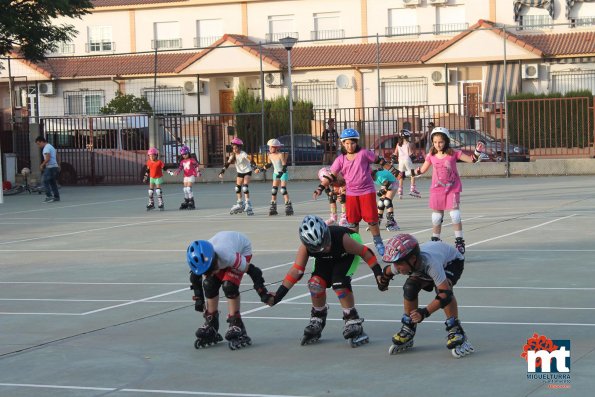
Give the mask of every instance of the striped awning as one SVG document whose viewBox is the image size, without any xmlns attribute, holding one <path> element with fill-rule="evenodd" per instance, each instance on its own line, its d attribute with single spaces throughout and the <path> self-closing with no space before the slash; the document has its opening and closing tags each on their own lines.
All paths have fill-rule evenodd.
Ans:
<svg viewBox="0 0 595 397">
<path fill-rule="evenodd" d="M 552 19 L 554 18 L 554 0 L 514 0 L 514 20 L 518 22 L 519 15 L 521 10 L 523 6 L 529 7 L 542 8 L 547 10 Z"/>
<path fill-rule="evenodd" d="M 570 13 L 575 3 L 582 2 L 595 2 L 595 0 L 566 0 L 566 8 L 565 15 L 567 19 L 570 19 Z"/>
<path fill-rule="evenodd" d="M 484 103 L 489 103 L 504 102 L 504 93 L 507 92 L 507 95 L 515 94 L 519 91 L 520 71 L 520 63 L 508 63 L 505 70 L 503 63 L 497 64 L 489 64 L 485 83 L 484 98 Z M 505 85 L 505 78 L 506 80 L 506 88 Z"/>
</svg>

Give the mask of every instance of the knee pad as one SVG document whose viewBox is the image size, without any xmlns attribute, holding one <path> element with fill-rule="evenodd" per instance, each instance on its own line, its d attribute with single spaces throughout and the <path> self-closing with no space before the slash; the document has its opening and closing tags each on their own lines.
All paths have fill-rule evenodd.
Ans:
<svg viewBox="0 0 595 397">
<path fill-rule="evenodd" d="M 432 212 L 432 224 L 436 226 L 438 226 L 442 224 L 443 220 L 443 214 L 438 212 Z"/>
<path fill-rule="evenodd" d="M 160 188 L 156 188 L 158 189 L 155 189 L 155 192 L 158 197 L 161 197 L 162 195 L 162 190 Z"/>
<path fill-rule="evenodd" d="M 339 197 L 339 200 L 341 204 L 344 204 L 346 201 L 346 196 L 345 194 L 341 194 Z"/>
<path fill-rule="evenodd" d="M 460 210 L 456 209 L 450 211 L 450 215 L 452 223 L 455 224 L 460 224 L 461 222 L 461 215 Z"/>
<path fill-rule="evenodd" d="M 314 298 L 324 296 L 326 292 L 327 285 L 325 281 L 322 277 L 318 276 L 313 276 L 309 279 L 308 283 L 308 287 L 312 298 Z"/>
<path fill-rule="evenodd" d="M 275 196 L 276 197 L 278 192 L 278 188 L 277 186 L 273 186 L 271 190 L 272 197 L 273 196 Z"/>
<path fill-rule="evenodd" d="M 385 206 L 384 204 L 384 200 L 380 199 L 377 202 L 377 209 L 380 211 L 384 210 Z"/>
<path fill-rule="evenodd" d="M 410 278 L 408 278 L 404 284 L 403 286 L 404 294 L 404 299 L 408 301 L 413 301 L 417 299 L 420 291 L 422 288 L 420 283 L 416 281 L 414 281 Z"/>
<path fill-rule="evenodd" d="M 149 189 L 148 192 L 149 197 L 153 197 L 154 193 L 154 189 Z"/>
<path fill-rule="evenodd" d="M 235 193 L 240 193 L 241 191 L 241 186 L 239 185 L 235 185 Z"/>
<path fill-rule="evenodd" d="M 207 299 L 211 299 L 216 298 L 219 294 L 219 289 L 221 285 L 221 283 L 217 278 L 213 276 L 209 276 L 204 279 L 203 283 L 203 287 L 205 296 Z"/>
<path fill-rule="evenodd" d="M 281 186 L 280 190 L 282 195 L 284 195 L 284 196 L 288 194 L 287 191 L 286 187 L 285 186 Z"/>
<path fill-rule="evenodd" d="M 238 297 L 240 293 L 239 292 L 239 287 L 233 283 L 227 280 L 223 282 L 222 287 L 225 297 L 229 299 L 233 299 Z"/>
<path fill-rule="evenodd" d="M 384 205 L 386 209 L 389 209 L 393 207 L 393 204 L 391 199 L 385 198 L 383 202 Z"/>
<path fill-rule="evenodd" d="M 329 203 L 335 203 L 337 199 L 337 198 L 336 194 L 332 193 L 331 193 L 328 195 L 328 199 Z"/>
<path fill-rule="evenodd" d="M 351 282 L 351 278 L 346 276 L 341 280 L 332 283 L 332 288 L 338 295 L 337 290 L 347 290 L 351 292 L 352 290 Z"/>
<path fill-rule="evenodd" d="M 246 194 L 249 193 L 249 185 L 247 184 L 243 184 L 241 188 L 242 192 Z"/>
</svg>

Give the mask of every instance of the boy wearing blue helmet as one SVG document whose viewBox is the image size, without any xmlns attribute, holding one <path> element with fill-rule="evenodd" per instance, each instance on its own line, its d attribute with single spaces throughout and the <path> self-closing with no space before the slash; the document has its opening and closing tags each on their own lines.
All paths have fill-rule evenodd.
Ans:
<svg viewBox="0 0 595 397">
<path fill-rule="evenodd" d="M 187 249 L 187 262 L 190 268 L 190 279 L 194 293 L 195 309 L 200 312 L 204 311 L 205 324 L 196 330 L 195 348 L 205 347 L 219 342 L 223 339 L 218 332 L 219 326 L 218 316 L 219 291 L 220 287 L 228 301 L 228 318 L 229 328 L 224 336 L 231 350 L 235 350 L 251 344 L 251 339 L 247 334 L 240 313 L 240 293 L 239 288 L 244 272 L 250 276 L 254 284 L 254 288 L 263 302 L 268 302 L 270 296 L 265 286 L 265 281 L 259 268 L 251 264 L 252 252 L 251 242 L 244 234 L 233 231 L 221 231 L 208 240 L 200 240 L 192 242 Z M 206 296 L 206 308 L 203 302 Z"/>
</svg>

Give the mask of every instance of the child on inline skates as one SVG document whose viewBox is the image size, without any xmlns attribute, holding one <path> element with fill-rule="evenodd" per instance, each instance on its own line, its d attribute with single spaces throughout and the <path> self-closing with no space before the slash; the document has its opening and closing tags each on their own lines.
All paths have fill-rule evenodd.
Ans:
<svg viewBox="0 0 595 397">
<path fill-rule="evenodd" d="M 342 143 L 342 154 L 337 157 L 331 167 L 331 177 L 334 181 L 340 172 L 346 181 L 346 203 L 347 221 L 354 226 L 353 228 L 357 233 L 359 229 L 359 223 L 362 219 L 368 223 L 376 249 L 381 256 L 384 252 L 384 247 L 378 224 L 378 214 L 376 210 L 375 186 L 370 171 L 370 164 L 379 164 L 383 167 L 386 162 L 384 158 L 376 156 L 372 151 L 366 150 L 359 146 L 359 133 L 354 129 L 346 129 L 340 133 L 340 139 Z M 313 193 L 314 200 L 329 186 L 329 181 L 324 180 Z"/>
<path fill-rule="evenodd" d="M 318 174 L 319 179 L 322 183 L 325 179 L 330 183 L 325 190 L 328 197 L 330 208 L 330 217 L 324 222 L 328 225 L 336 225 L 338 220 L 339 226 L 344 226 L 349 227 L 346 216 L 345 205 L 345 200 L 346 196 L 345 191 L 345 182 L 341 174 L 339 173 L 335 181 L 332 180 L 330 166 L 319 169 Z M 341 206 L 341 215 L 338 219 L 337 201 L 338 199 Z"/>
<path fill-rule="evenodd" d="M 221 180 L 226 170 L 231 164 L 235 164 L 236 172 L 237 170 L 235 191 L 237 200 L 236 204 L 230 209 L 230 214 L 238 214 L 245 211 L 248 216 L 254 215 L 251 202 L 249 196 L 249 185 L 253 168 L 256 168 L 256 165 L 246 152 L 242 150 L 243 141 L 236 137 L 231 140 L 232 152 L 218 175 Z M 242 202 L 242 192 L 244 195 L 244 202 Z"/>
<path fill-rule="evenodd" d="M 429 206 L 432 210 L 432 240 L 440 241 L 441 227 L 445 210 L 450 210 L 450 216 L 453 226 L 455 237 L 455 246 L 463 255 L 465 251 L 465 243 L 463 236 L 460 208 L 460 194 L 462 186 L 456 163 L 459 160 L 470 163 L 479 161 L 485 149 L 485 142 L 478 140 L 474 154 L 470 156 L 465 154 L 461 151 L 450 148 L 450 135 L 448 129 L 441 127 L 435 127 L 429 136 L 433 145 L 422 166 L 410 171 L 399 174 L 402 176 L 415 176 L 423 174 L 433 165 L 433 171 L 430 191 Z"/>
<path fill-rule="evenodd" d="M 379 222 L 378 221 L 379 228 L 382 221 L 384 211 L 386 208 L 387 214 L 387 218 L 386 229 L 389 231 L 396 231 L 400 229 L 394 217 L 394 209 L 392 200 L 396 193 L 397 179 L 389 170 L 384 168 L 372 171 L 372 176 L 376 184 L 381 185 L 376 194 L 378 197 L 377 205 Z"/>
<path fill-rule="evenodd" d="M 150 185 L 148 192 L 149 200 L 146 207 L 147 211 L 151 210 L 155 208 L 154 201 L 154 194 L 157 194 L 158 207 L 162 212 L 164 209 L 164 201 L 162 195 L 161 185 L 163 182 L 163 170 L 165 165 L 162 161 L 158 159 L 159 154 L 157 148 L 150 148 L 147 153 L 149 158 L 146 163 L 143 183 L 147 183 L 148 180 Z"/>
<path fill-rule="evenodd" d="M 458 308 L 457 301 L 453 293 L 453 288 L 463 273 L 465 258 L 457 249 L 440 241 L 432 241 L 419 245 L 418 241 L 411 234 L 399 234 L 387 241 L 385 254 L 381 260 L 390 264 L 384 268 L 380 284 L 386 289 L 394 275 L 400 274 L 409 276 L 403 285 L 404 295 L 404 311 L 401 330 L 393 336 L 391 345 L 389 349 L 389 354 L 395 354 L 412 347 L 417 325 L 439 309 L 443 309 L 446 316 L 447 347 L 456 358 L 471 354 L 474 350 L 465 333 L 458 318 Z M 418 296 L 421 289 L 430 292 L 434 289 L 437 295 L 425 308 L 418 308 Z"/>
<path fill-rule="evenodd" d="M 415 150 L 415 146 L 411 142 L 411 132 L 406 129 L 402 129 L 396 146 L 393 154 L 398 160 L 398 172 L 404 172 L 413 170 L 413 163 L 411 157 Z M 420 192 L 416 189 L 415 176 L 411 174 L 410 196 L 417 198 L 421 198 Z M 399 184 L 398 191 L 399 199 L 402 199 L 403 195 L 403 179 L 399 179 Z"/>
<path fill-rule="evenodd" d="M 180 150 L 181 160 L 178 168 L 174 171 L 167 171 L 171 175 L 177 175 L 183 171 L 183 183 L 184 201 L 180 206 L 180 210 L 188 209 L 189 210 L 195 210 L 195 205 L 194 196 L 192 190 L 192 185 L 201 174 L 199 168 L 200 165 L 197 160 L 190 155 L 190 148 L 186 146 L 182 146 Z"/>
<path fill-rule="evenodd" d="M 200 240 L 192 242 L 187 249 L 186 259 L 191 271 L 190 275 L 191 287 L 194 292 L 195 310 L 200 311 L 204 310 L 205 324 L 196 330 L 195 348 L 205 347 L 222 341 L 222 336 L 218 333 L 219 325 L 219 316 L 218 305 L 220 287 L 228 301 L 228 318 L 229 328 L 224 336 L 231 350 L 236 350 L 251 344 L 251 340 L 247 333 L 240 315 L 240 293 L 239 288 L 244 272 L 250 276 L 254 284 L 254 288 L 264 304 L 273 299 L 265 287 L 265 282 L 260 269 L 251 263 L 252 255 L 252 248 L 250 240 L 244 234 L 233 231 L 223 231 L 216 234 L 208 240 Z M 204 304 L 204 297 L 206 297 L 206 308 Z"/>
<path fill-rule="evenodd" d="M 285 277 L 282 283 L 267 304 L 272 305 L 279 303 L 292 287 L 303 277 L 309 257 L 315 257 L 314 269 L 308 283 L 312 304 L 310 323 L 306 326 L 301 344 L 305 345 L 318 341 L 325 326 L 328 309 L 326 302 L 326 290 L 332 287 L 336 294 L 343 310 L 343 318 L 345 322 L 342 336 L 349 341 L 352 347 L 356 347 L 368 342 L 369 338 L 364 332 L 362 325 L 364 320 L 360 318 L 355 307 L 355 301 L 351 285 L 351 279 L 359 264 L 359 256 L 363 259 L 372 270 L 381 291 L 387 290 L 380 283 L 382 277 L 382 270 L 372 250 L 361 244 L 361 237 L 351 229 L 339 226 L 329 226 L 318 216 L 308 215 L 303 220 L 299 229 L 299 236 L 302 244 L 299 246 L 294 264 Z"/>
<path fill-rule="evenodd" d="M 285 212 L 286 216 L 290 216 L 294 213 L 287 189 L 288 174 L 287 171 L 287 154 L 279 151 L 282 145 L 278 139 L 270 139 L 267 143 L 269 148 L 268 161 L 263 167 L 264 171 L 272 167 L 273 167 L 272 195 L 269 213 L 270 216 L 278 214 L 277 209 L 277 194 L 280 186 L 280 191 L 283 196 L 285 205 Z M 256 168 L 255 173 L 259 173 L 260 169 Z"/>
</svg>

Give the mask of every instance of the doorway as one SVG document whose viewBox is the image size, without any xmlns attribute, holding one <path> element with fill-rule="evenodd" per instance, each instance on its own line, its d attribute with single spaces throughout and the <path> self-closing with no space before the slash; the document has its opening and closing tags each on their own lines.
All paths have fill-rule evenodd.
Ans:
<svg viewBox="0 0 595 397">
<path fill-rule="evenodd" d="M 464 109 L 464 114 L 467 118 L 467 128 L 474 129 L 480 128 L 478 127 L 477 122 L 481 111 L 480 106 L 481 108 L 482 82 L 462 82 L 463 103 Z"/>
</svg>

